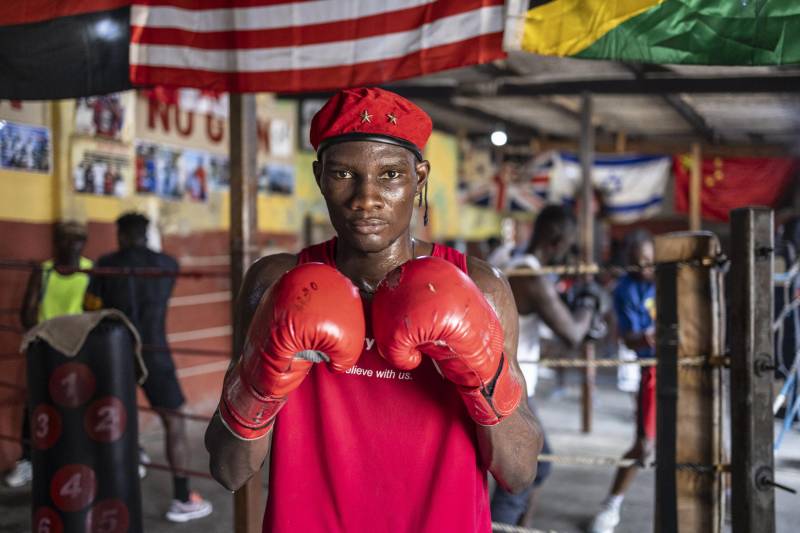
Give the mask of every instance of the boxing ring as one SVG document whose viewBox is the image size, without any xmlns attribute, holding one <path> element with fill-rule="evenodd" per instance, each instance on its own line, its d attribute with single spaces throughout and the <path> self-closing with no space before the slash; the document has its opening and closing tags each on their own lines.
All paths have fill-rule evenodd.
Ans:
<svg viewBox="0 0 800 533">
<path fill-rule="evenodd" d="M 655 469 L 657 482 L 656 513 L 660 531 L 721 531 L 726 513 L 724 492 L 730 487 L 732 495 L 731 515 L 734 532 L 751 530 L 756 523 L 759 531 L 775 531 L 774 489 L 794 490 L 776 481 L 773 470 L 773 455 L 800 412 L 798 385 L 800 358 L 781 349 L 786 321 L 800 322 L 800 296 L 791 292 L 800 278 L 800 262 L 790 266 L 784 273 L 773 274 L 772 214 L 769 210 L 743 209 L 732 214 L 731 235 L 743 236 L 733 240 L 730 259 L 722 256 L 714 237 L 706 233 L 680 235 L 680 245 L 657 244 L 657 286 L 658 294 L 657 359 L 633 361 L 610 359 L 543 359 L 539 365 L 551 368 L 612 368 L 625 365 L 658 366 L 658 458 L 643 464 L 616 456 L 592 454 L 542 454 L 539 461 L 562 465 L 603 468 L 636 466 Z M 95 276 L 124 276 L 229 277 L 229 272 L 194 270 L 169 272 L 152 269 L 74 269 Z M 605 272 L 617 276 L 632 269 L 606 269 L 594 264 L 550 266 L 536 271 L 513 271 L 510 276 L 553 275 L 576 276 Z M 142 351 L 164 351 L 204 358 L 230 359 L 231 351 L 145 345 Z M 35 262 L 0 261 L 0 269 L 30 270 L 40 268 Z M 196 423 L 207 423 L 210 416 L 175 411 L 170 413 Z M 781 430 L 773 437 L 772 416 L 783 408 L 786 413 Z M 539 530 L 493 523 L 494 531 L 534 532 Z M 23 395 L 26 387 L 0 379 L 0 387 Z M 1 334 L 22 335 L 23 331 L 10 323 L 0 323 Z M 211 478 L 207 470 L 178 470 L 179 474 L 194 477 Z M 773 401 L 773 377 L 785 380 Z M 773 310 L 773 296 L 783 293 L 782 308 Z M 680 414 L 689 408 L 697 412 L 688 423 Z M 149 463 L 148 468 L 171 471 L 167 464 Z M 0 435 L 1 440 L 21 442 L 19 435 Z M 2 353 L 3 360 L 25 357 L 18 353 Z M 139 412 L 154 412 L 149 406 L 137 405 Z M 731 431 L 746 438 L 729 439 Z M 730 331 L 730 342 L 726 344 L 726 325 Z M 2 315 L 11 315 L 17 310 L 3 310 Z M 725 305 L 726 286 L 731 305 Z M 729 321 L 725 314 L 725 307 L 731 307 Z M 691 330 L 695 338 L 686 340 Z"/>
</svg>

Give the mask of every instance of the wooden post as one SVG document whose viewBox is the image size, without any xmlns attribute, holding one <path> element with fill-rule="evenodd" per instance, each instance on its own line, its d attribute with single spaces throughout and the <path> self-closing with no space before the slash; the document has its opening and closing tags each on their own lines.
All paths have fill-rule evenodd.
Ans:
<svg viewBox="0 0 800 533">
<path fill-rule="evenodd" d="M 237 358 L 242 348 L 244 332 L 239 330 L 235 314 L 235 304 L 245 273 L 251 262 L 250 252 L 253 232 L 256 227 L 256 195 L 257 191 L 256 170 L 256 157 L 257 141 L 255 95 L 230 94 L 230 131 L 230 271 L 233 333 L 232 340 L 232 355 Z M 262 488 L 261 474 L 256 473 L 234 496 L 234 529 L 236 533 L 260 533 L 263 515 Z"/>
<path fill-rule="evenodd" d="M 702 173 L 702 154 L 700 142 L 694 142 L 691 146 L 691 164 L 690 175 L 689 198 L 689 210 L 690 220 L 689 229 L 692 231 L 698 231 L 702 229 L 701 216 L 701 195 Z"/>
<path fill-rule="evenodd" d="M 591 265 L 594 261 L 594 215 L 593 210 L 594 196 L 592 182 L 592 170 L 594 159 L 595 134 L 592 122 L 592 98 L 590 93 L 582 93 L 581 120 L 580 157 L 582 178 L 580 195 L 582 203 L 581 210 L 578 214 L 580 231 L 581 257 L 583 263 Z M 587 365 L 584 371 L 582 387 L 582 432 L 589 434 L 592 430 L 593 395 L 595 379 L 595 370 L 593 366 Z M 595 343 L 586 341 L 582 346 L 582 355 L 586 361 L 593 361 L 595 357 Z"/>
<path fill-rule="evenodd" d="M 722 271 L 715 265 L 721 249 L 718 239 L 709 232 L 681 232 L 657 236 L 655 240 L 656 279 L 656 349 L 658 361 L 656 385 L 657 398 L 656 467 L 656 531 L 663 533 L 694 531 L 717 533 L 721 531 L 719 490 L 722 476 L 719 470 L 721 433 L 719 399 L 722 392 L 721 369 L 717 362 L 724 345 L 724 293 Z M 695 360 L 700 358 L 708 364 L 680 364 L 685 360 Z M 671 269 L 674 288 L 662 277 Z"/>
<path fill-rule="evenodd" d="M 773 215 L 771 210 L 764 208 L 740 208 L 731 213 L 731 286 L 737 288 L 732 291 L 731 380 L 730 390 L 732 443 L 731 453 L 732 509 L 732 532 L 739 533 L 757 531 L 761 533 L 775 533 L 774 475 L 772 397 L 774 362 L 772 329 L 773 317 L 773 296 L 772 283 L 773 261 Z"/>
<path fill-rule="evenodd" d="M 658 410 L 657 414 L 656 443 L 657 456 L 656 467 L 656 490 L 655 531 L 659 533 L 677 533 L 677 485 L 676 481 L 677 411 L 678 381 L 677 367 L 679 343 L 678 314 L 678 291 L 677 286 L 678 266 L 674 261 L 656 265 L 656 315 L 657 319 L 656 340 L 656 351 L 658 359 L 656 390 Z"/>
</svg>

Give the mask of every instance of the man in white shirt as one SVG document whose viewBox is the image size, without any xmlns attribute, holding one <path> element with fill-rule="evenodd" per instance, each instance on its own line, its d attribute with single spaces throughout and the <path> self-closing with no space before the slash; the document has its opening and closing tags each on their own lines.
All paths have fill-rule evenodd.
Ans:
<svg viewBox="0 0 800 533">
<path fill-rule="evenodd" d="M 533 397 L 538 376 L 538 364 L 541 348 L 540 327 L 542 323 L 551 329 L 557 338 L 570 347 L 578 347 L 589 334 L 595 314 L 599 311 L 601 295 L 599 288 L 593 283 L 577 284 L 571 310 L 556 291 L 554 280 L 545 275 L 533 276 L 508 276 L 519 314 L 519 331 L 518 360 L 527 384 L 528 403 L 535 414 Z M 536 219 L 532 236 L 524 254 L 511 258 L 506 265 L 506 271 L 522 268 L 539 269 L 543 265 L 561 265 L 577 239 L 577 223 L 571 212 L 562 206 L 550 205 L 542 210 Z M 538 490 L 550 473 L 550 463 L 540 463 L 533 485 L 523 492 L 513 495 L 498 487 L 492 499 L 492 520 L 499 522 L 530 526 L 538 494 Z M 542 453 L 552 453 L 545 437 Z"/>
</svg>

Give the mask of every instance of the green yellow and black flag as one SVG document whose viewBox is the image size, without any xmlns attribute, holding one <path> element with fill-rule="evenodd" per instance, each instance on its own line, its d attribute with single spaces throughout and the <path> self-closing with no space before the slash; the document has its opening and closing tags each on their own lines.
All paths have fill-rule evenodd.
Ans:
<svg viewBox="0 0 800 533">
<path fill-rule="evenodd" d="M 796 0 L 508 0 L 504 45 L 507 50 L 521 50 L 545 55 L 669 64 L 738 65 L 776 65 L 800 63 L 800 1 Z"/>
</svg>

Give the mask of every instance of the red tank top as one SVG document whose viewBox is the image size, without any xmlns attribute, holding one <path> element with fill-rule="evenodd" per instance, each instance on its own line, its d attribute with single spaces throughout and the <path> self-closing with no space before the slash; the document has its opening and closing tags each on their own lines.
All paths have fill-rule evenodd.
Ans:
<svg viewBox="0 0 800 533">
<path fill-rule="evenodd" d="M 386 364 L 375 348 L 367 311 L 367 340 L 358 364 L 347 374 L 335 374 L 324 365 L 316 365 L 279 413 L 273 434 L 268 501 L 263 524 L 264 533 L 394 533 L 491 532 L 486 470 L 478 458 L 475 427 L 453 385 L 440 376 L 428 358 L 412 372 L 401 372 Z M 336 239 L 302 250 L 298 263 L 322 262 L 335 267 Z M 466 257 L 454 249 L 435 244 L 431 255 L 444 258 L 466 272 Z"/>
</svg>

